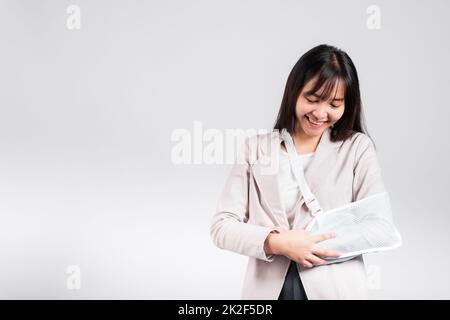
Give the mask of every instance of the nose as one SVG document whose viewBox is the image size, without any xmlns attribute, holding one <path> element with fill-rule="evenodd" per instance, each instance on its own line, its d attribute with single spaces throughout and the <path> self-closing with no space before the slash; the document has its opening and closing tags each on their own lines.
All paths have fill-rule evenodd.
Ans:
<svg viewBox="0 0 450 320">
<path fill-rule="evenodd" d="M 327 111 L 328 107 L 326 102 L 323 102 L 318 105 L 318 106 L 312 113 L 316 120 L 319 121 L 326 121 L 328 120 Z"/>
</svg>

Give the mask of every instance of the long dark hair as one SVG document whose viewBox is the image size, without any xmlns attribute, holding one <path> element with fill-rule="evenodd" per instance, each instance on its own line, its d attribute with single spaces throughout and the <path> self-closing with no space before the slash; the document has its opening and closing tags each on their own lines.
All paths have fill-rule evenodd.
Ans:
<svg viewBox="0 0 450 320">
<path fill-rule="evenodd" d="M 285 127 L 291 134 L 295 132 L 296 118 L 295 109 L 297 100 L 305 84 L 317 75 L 317 80 L 314 86 L 310 92 L 315 94 L 324 84 L 324 89 L 320 97 L 321 100 L 328 100 L 338 81 L 343 81 L 345 93 L 345 108 L 344 113 L 331 129 L 331 139 L 333 142 L 345 140 L 350 137 L 356 132 L 361 132 L 368 135 L 363 119 L 362 104 L 359 86 L 359 82 L 356 69 L 350 57 L 343 51 L 333 46 L 322 44 L 311 49 L 302 56 L 297 62 L 290 73 L 288 78 L 274 129 L 282 130 Z"/>
</svg>

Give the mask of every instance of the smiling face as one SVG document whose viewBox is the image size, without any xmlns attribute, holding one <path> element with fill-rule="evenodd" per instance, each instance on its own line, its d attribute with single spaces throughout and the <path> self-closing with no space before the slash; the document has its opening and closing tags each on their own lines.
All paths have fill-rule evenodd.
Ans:
<svg viewBox="0 0 450 320">
<path fill-rule="evenodd" d="M 342 81 L 338 81 L 331 91 L 330 97 L 326 100 L 326 95 L 323 95 L 324 91 L 324 86 L 316 92 L 310 92 L 314 87 L 316 78 L 313 78 L 305 85 L 297 100 L 295 109 L 296 117 L 296 132 L 303 133 L 310 137 L 319 136 L 329 127 L 338 121 L 344 113 L 345 107 L 345 103 L 344 99 L 345 93 L 344 87 Z M 322 95 L 324 99 L 321 99 Z"/>
</svg>

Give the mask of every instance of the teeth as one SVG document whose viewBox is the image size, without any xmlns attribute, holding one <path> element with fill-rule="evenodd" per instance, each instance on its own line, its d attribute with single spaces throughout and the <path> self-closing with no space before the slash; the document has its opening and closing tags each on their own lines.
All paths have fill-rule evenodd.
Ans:
<svg viewBox="0 0 450 320">
<path fill-rule="evenodd" d="M 310 121 L 315 124 L 320 125 L 324 122 L 322 122 L 319 123 L 314 121 L 308 116 L 307 116 Z"/>
</svg>

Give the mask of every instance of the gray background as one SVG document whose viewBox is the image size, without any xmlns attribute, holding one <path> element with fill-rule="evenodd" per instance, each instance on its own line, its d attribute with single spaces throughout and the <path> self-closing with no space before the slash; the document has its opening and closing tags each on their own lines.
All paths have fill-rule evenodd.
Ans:
<svg viewBox="0 0 450 320">
<path fill-rule="evenodd" d="M 231 167 L 227 164 L 175 165 L 171 162 L 171 133 L 180 127 L 192 131 L 194 120 L 202 121 L 204 128 L 270 128 L 274 123 L 288 74 L 299 57 L 313 46 L 323 43 L 337 46 L 348 52 L 358 69 L 367 127 L 376 144 L 386 186 L 390 193 L 395 219 L 404 241 L 402 249 L 366 256 L 366 263 L 380 269 L 381 288 L 371 291 L 374 297 L 391 299 L 450 298 L 450 232 L 448 120 L 450 115 L 448 97 L 450 62 L 449 18 L 450 2 L 442 1 L 174 1 L 38 1 L 0 0 L 0 241 L 0 298 L 53 298 L 62 299 L 97 298 L 198 299 L 239 298 L 247 257 L 215 248 L 209 236 L 209 227 L 219 194 Z M 81 7 L 81 30 L 68 30 L 66 7 L 74 3 Z M 69 290 L 66 286 L 68 265 L 78 265 L 81 269 L 81 290 Z M 369 30 L 366 25 L 368 5 L 381 7 L 381 30 Z"/>
</svg>

